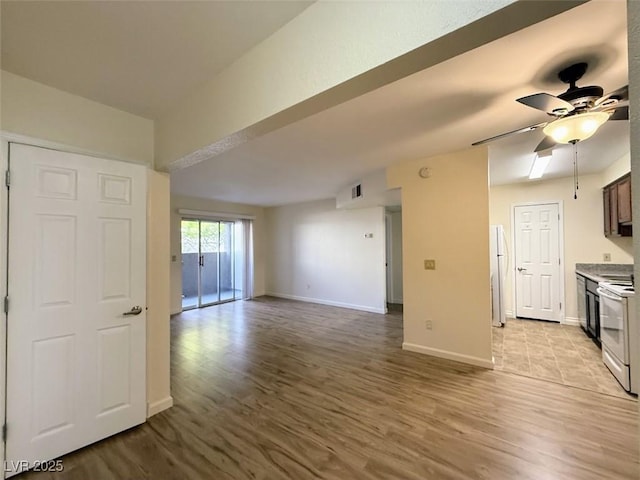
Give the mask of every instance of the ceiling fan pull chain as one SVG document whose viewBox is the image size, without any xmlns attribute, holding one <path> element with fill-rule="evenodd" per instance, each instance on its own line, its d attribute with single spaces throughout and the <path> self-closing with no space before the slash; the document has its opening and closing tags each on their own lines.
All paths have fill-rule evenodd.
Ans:
<svg viewBox="0 0 640 480">
<path fill-rule="evenodd" d="M 577 199 L 577 190 L 579 189 L 578 178 L 578 165 L 577 146 L 577 142 L 573 142 L 574 154 L 574 199 Z"/>
<path fill-rule="evenodd" d="M 575 164 L 576 186 L 576 190 L 579 190 L 579 166 L 577 148 L 577 144 L 574 145 L 575 151 Z"/>
</svg>

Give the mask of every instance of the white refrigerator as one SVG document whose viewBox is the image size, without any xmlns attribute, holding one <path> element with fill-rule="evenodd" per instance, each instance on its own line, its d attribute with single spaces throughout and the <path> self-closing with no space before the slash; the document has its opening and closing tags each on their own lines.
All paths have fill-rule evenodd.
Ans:
<svg viewBox="0 0 640 480">
<path fill-rule="evenodd" d="M 503 225 L 490 225 L 490 266 L 491 296 L 492 322 L 493 326 L 500 327 L 505 325 L 506 321 L 504 301 L 505 292 L 506 274 L 508 262 L 506 239 Z"/>
</svg>

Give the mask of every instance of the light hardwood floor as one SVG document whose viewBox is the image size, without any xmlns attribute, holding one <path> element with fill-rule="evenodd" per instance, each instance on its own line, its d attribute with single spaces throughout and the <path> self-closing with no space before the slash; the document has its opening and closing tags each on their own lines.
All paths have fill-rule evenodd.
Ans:
<svg viewBox="0 0 640 480">
<path fill-rule="evenodd" d="M 65 472 L 58 474 L 24 474 L 18 478 L 94 479 L 152 478 L 157 479 L 391 479 L 592 480 L 638 479 L 637 402 L 505 372 L 485 370 L 401 350 L 402 314 L 381 315 L 264 297 L 251 302 L 238 302 L 186 312 L 172 319 L 172 392 L 176 406 L 151 418 L 146 424 L 64 457 Z"/>
</svg>

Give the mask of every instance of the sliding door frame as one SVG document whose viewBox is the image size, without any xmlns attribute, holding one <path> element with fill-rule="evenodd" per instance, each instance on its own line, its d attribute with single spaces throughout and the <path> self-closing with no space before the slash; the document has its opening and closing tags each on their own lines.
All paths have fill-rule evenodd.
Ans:
<svg viewBox="0 0 640 480">
<path fill-rule="evenodd" d="M 181 216 L 181 226 L 184 221 L 198 222 L 198 251 L 197 300 L 196 304 L 191 306 L 186 307 L 182 306 L 182 311 L 200 308 L 231 302 L 238 300 L 236 295 L 235 274 L 235 225 L 236 221 L 229 219 L 203 218 L 192 216 Z M 216 280 L 217 300 L 213 302 L 204 302 L 203 283 L 204 254 L 203 250 L 202 232 L 202 223 L 217 224 L 216 269 Z M 230 271 L 232 296 L 229 298 L 222 299 L 221 288 L 221 254 L 220 247 L 222 243 L 221 236 L 222 224 L 228 224 L 230 238 L 229 245 L 230 251 L 229 253 L 231 265 Z M 182 248 L 182 237 L 181 240 L 181 255 L 183 255 Z M 184 292 L 184 285 L 181 290 Z"/>
</svg>

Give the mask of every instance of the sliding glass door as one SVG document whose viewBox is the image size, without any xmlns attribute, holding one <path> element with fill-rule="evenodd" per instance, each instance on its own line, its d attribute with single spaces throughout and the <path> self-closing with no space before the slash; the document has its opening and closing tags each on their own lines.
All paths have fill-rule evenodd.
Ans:
<svg viewBox="0 0 640 480">
<path fill-rule="evenodd" d="M 199 306 L 199 270 L 200 248 L 199 221 L 195 220 L 182 220 L 181 226 L 182 280 L 182 306 L 183 310 L 194 308 Z"/>
<path fill-rule="evenodd" d="M 219 222 L 204 221 L 200 221 L 200 259 L 199 263 L 200 271 L 200 306 L 204 306 L 214 304 L 220 301 L 219 294 L 218 270 L 219 266 L 218 256 L 219 254 Z"/>
<path fill-rule="evenodd" d="M 196 220 L 183 219 L 181 224 L 182 244 L 182 304 L 183 310 L 211 305 L 236 299 L 235 262 L 234 222 L 230 221 Z"/>
</svg>

